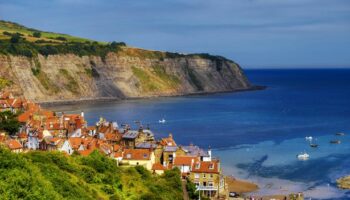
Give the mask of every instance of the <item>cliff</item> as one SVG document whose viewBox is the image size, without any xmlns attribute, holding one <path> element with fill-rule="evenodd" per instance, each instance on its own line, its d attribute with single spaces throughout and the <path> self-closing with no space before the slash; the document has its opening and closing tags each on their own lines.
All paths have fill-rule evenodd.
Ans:
<svg viewBox="0 0 350 200">
<path fill-rule="evenodd" d="M 80 56 L 72 54 L 60 54 L 44 56 L 40 54 L 36 57 L 31 58 L 17 55 L 0 55 L 0 77 L 9 83 L 6 87 L 18 95 L 22 94 L 28 99 L 38 102 L 43 102 L 65 100 L 96 99 L 110 98 L 117 99 L 162 96 L 184 95 L 200 93 L 207 93 L 231 91 L 249 89 L 251 85 L 247 79 L 239 66 L 235 63 L 222 57 L 211 56 L 207 55 L 189 55 L 175 54 L 178 56 L 168 56 L 167 53 L 156 51 L 150 51 L 128 47 L 124 47 L 121 51 L 108 53 L 105 57 L 91 55 L 89 56 Z"/>
</svg>

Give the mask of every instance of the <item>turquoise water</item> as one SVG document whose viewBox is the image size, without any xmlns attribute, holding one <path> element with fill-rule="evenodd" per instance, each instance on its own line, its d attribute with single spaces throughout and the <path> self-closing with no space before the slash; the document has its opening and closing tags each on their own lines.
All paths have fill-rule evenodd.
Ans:
<svg viewBox="0 0 350 200">
<path fill-rule="evenodd" d="M 183 97 L 152 99 L 82 105 L 54 107 L 55 110 L 63 110 L 84 111 L 88 121 L 91 125 L 101 116 L 122 123 L 129 123 L 135 126 L 134 121 L 139 119 L 145 126 L 149 125 L 159 138 L 165 136 L 170 132 L 174 134 L 177 143 L 186 145 L 192 142 L 204 148 L 211 146 L 214 150 L 214 154 L 222 159 L 222 165 L 226 174 L 232 174 L 238 178 L 249 179 L 260 184 L 259 194 L 284 193 L 304 191 L 307 197 L 315 199 L 350 199 L 350 193 L 335 188 L 335 180 L 341 176 L 350 173 L 350 70 L 336 70 L 247 70 L 246 74 L 253 83 L 268 86 L 267 90 L 246 92 Z M 305 139 L 305 136 L 312 136 L 320 146 L 313 150 Z M 300 161 L 296 159 L 296 155 L 304 151 L 310 154 L 310 159 L 306 161 Z M 343 142 L 337 145 L 328 142 L 337 138 Z M 349 134 L 344 136 L 334 136 L 338 132 L 344 132 Z M 158 120 L 164 118 L 168 121 L 164 124 L 159 124 Z"/>
</svg>

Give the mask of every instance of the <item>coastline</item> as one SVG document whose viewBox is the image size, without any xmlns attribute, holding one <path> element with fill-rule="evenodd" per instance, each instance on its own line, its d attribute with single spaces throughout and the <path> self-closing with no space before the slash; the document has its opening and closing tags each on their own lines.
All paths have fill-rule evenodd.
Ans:
<svg viewBox="0 0 350 200">
<path fill-rule="evenodd" d="M 267 86 L 263 86 L 255 85 L 248 88 L 223 91 L 211 92 L 195 92 L 186 94 L 166 95 L 153 96 L 137 97 L 128 97 L 124 98 L 116 97 L 107 97 L 87 98 L 83 98 L 67 100 L 42 101 L 33 101 L 36 103 L 40 105 L 45 107 L 58 106 L 68 105 L 85 104 L 91 104 L 105 102 L 125 101 L 130 100 L 131 100 L 154 99 L 162 97 L 163 98 L 180 97 L 191 96 L 201 96 L 214 94 L 227 93 L 245 92 L 254 91 L 264 90 L 268 87 Z"/>
</svg>

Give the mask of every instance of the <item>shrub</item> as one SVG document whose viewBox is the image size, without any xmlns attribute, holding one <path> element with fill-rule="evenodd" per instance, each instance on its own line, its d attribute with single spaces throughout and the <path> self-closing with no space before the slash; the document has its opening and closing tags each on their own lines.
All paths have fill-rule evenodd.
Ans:
<svg viewBox="0 0 350 200">
<path fill-rule="evenodd" d="M 41 33 L 37 31 L 33 33 L 33 37 L 40 38 L 41 37 Z"/>
</svg>

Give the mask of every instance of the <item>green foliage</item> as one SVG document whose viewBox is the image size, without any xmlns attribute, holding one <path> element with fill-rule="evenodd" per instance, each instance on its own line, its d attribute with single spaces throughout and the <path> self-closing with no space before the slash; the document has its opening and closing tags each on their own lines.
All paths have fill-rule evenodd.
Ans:
<svg viewBox="0 0 350 200">
<path fill-rule="evenodd" d="M 168 84 L 172 86 L 175 86 L 179 84 L 180 82 L 179 78 L 177 76 L 169 74 L 166 72 L 164 67 L 160 65 L 156 65 L 158 66 L 153 66 L 154 73 L 161 79 Z"/>
<path fill-rule="evenodd" d="M 188 179 L 187 180 L 186 185 L 186 189 L 188 192 L 189 198 L 194 200 L 197 199 L 198 199 L 199 195 L 198 191 L 196 191 L 196 185 Z"/>
<path fill-rule="evenodd" d="M 5 112 L 0 112 L 0 130 L 1 130 L 5 131 L 11 135 L 14 135 L 19 130 L 20 124 L 17 119 L 17 115 L 14 114 L 10 111 L 3 111 Z"/>
<path fill-rule="evenodd" d="M 59 71 L 62 76 L 68 81 L 65 85 L 66 88 L 73 93 L 78 93 L 79 91 L 79 86 L 77 82 L 71 74 L 65 69 L 60 69 Z"/>
<path fill-rule="evenodd" d="M 24 154 L 16 154 L 0 147 L 0 193 L 1 199 L 87 199 L 110 199 L 117 200 L 126 199 L 171 200 L 182 199 L 180 176 L 179 170 L 172 170 L 161 176 L 152 175 L 151 173 L 142 167 L 121 168 L 117 166 L 115 161 L 102 155 L 97 150 L 86 157 L 76 156 L 72 157 L 59 152 L 45 152 L 35 151 Z M 129 187 L 122 187 L 126 185 Z"/>
<path fill-rule="evenodd" d="M 39 31 L 35 31 L 34 33 L 33 31 L 33 37 L 40 38 L 41 37 L 41 33 Z"/>
<path fill-rule="evenodd" d="M 12 83 L 13 82 L 5 78 L 0 77 L 0 90 L 1 90 L 6 87 L 11 85 Z"/>
</svg>

